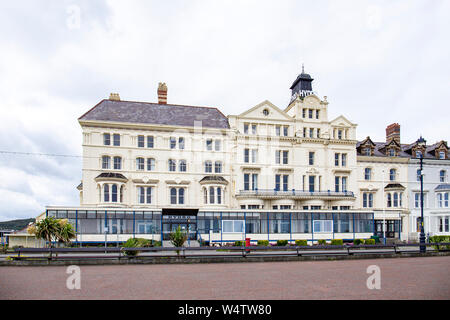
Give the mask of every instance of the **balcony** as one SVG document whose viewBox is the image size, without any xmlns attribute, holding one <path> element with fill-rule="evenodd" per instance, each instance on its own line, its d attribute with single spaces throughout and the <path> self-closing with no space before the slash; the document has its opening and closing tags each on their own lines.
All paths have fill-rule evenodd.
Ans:
<svg viewBox="0 0 450 320">
<path fill-rule="evenodd" d="M 329 191 L 316 191 L 312 192 L 301 190 L 292 190 L 284 191 L 272 189 L 256 189 L 254 190 L 240 190 L 236 195 L 237 198 L 248 198 L 271 199 L 294 199 L 298 200 L 311 199 L 334 200 L 341 199 L 355 199 L 354 193 L 350 191 L 346 191 L 338 192 L 327 190 Z"/>
</svg>

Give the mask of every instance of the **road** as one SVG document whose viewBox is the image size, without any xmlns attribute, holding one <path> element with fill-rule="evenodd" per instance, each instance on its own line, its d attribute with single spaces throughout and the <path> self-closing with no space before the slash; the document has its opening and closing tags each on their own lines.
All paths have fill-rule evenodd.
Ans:
<svg viewBox="0 0 450 320">
<path fill-rule="evenodd" d="M 66 284 L 67 278 L 66 267 L 53 266 L 47 267 L 0 267 L 0 299 L 179 299 L 183 300 L 206 299 L 257 300 L 278 299 L 450 299 L 450 256 L 439 257 L 325 261 L 205 264 L 167 265 L 131 265 L 81 266 L 81 290 L 68 290 Z M 372 265 L 379 266 L 381 273 L 381 290 L 369 290 L 366 283 L 369 276 L 366 269 Z"/>
</svg>

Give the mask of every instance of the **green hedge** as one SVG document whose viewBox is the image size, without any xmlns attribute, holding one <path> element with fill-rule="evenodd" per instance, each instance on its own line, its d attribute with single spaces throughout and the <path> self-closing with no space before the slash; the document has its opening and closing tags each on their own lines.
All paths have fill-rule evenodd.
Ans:
<svg viewBox="0 0 450 320">
<path fill-rule="evenodd" d="M 288 240 L 277 240 L 277 246 L 287 246 L 288 244 Z"/>
<path fill-rule="evenodd" d="M 269 241 L 267 240 L 258 240 L 257 243 L 258 246 L 269 246 Z"/>
<path fill-rule="evenodd" d="M 246 245 L 245 244 L 244 241 L 235 241 L 233 245 L 233 246 L 237 247 L 241 247 Z"/>
<path fill-rule="evenodd" d="M 450 243 L 450 236 L 440 235 L 441 236 L 437 235 L 439 236 L 433 236 L 429 238 L 430 242 L 433 243 Z M 433 246 L 436 250 L 441 249 L 450 249 L 450 245 L 446 245 L 448 246 L 439 246 L 439 249 L 438 246 Z"/>
<path fill-rule="evenodd" d="M 343 245 L 343 240 L 341 239 L 335 239 L 331 240 L 331 245 Z"/>
<path fill-rule="evenodd" d="M 364 244 L 364 240 L 360 239 L 354 239 L 353 244 L 355 245 L 359 245 Z"/>
<path fill-rule="evenodd" d="M 307 246 L 308 244 L 307 245 L 307 240 L 295 240 L 295 245 L 298 246 Z"/>
<path fill-rule="evenodd" d="M 364 242 L 364 244 L 369 245 L 375 245 L 375 239 L 365 239 Z"/>
<path fill-rule="evenodd" d="M 318 240 L 318 244 L 321 245 L 326 245 L 327 243 L 327 241 L 323 239 L 319 239 L 321 240 Z"/>
</svg>

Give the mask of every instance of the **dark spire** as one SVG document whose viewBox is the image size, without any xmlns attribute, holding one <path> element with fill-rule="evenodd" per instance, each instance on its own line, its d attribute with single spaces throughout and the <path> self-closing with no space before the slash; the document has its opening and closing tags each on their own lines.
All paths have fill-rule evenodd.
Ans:
<svg viewBox="0 0 450 320">
<path fill-rule="evenodd" d="M 302 64 L 302 72 L 297 78 L 292 85 L 290 89 L 292 90 L 292 97 L 297 96 L 299 96 L 298 95 L 303 97 L 308 95 L 312 93 L 312 81 L 314 80 L 310 75 L 305 73 L 304 70 L 304 64 Z"/>
</svg>

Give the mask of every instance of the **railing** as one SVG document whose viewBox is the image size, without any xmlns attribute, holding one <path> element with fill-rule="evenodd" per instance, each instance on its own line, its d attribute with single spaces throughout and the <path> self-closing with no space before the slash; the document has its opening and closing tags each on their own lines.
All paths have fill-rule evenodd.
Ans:
<svg viewBox="0 0 450 320">
<path fill-rule="evenodd" d="M 257 189 L 253 190 L 239 190 L 238 196 L 295 196 L 299 197 L 303 196 L 308 197 L 308 196 L 329 197 L 354 197 L 354 193 L 350 191 L 343 191 L 339 192 L 333 191 L 327 190 L 329 191 L 315 191 L 313 192 L 301 190 L 294 190 L 296 189 L 288 190 L 264 189 Z"/>
<path fill-rule="evenodd" d="M 328 256 L 351 255 L 416 253 L 420 252 L 420 244 L 397 244 L 387 245 L 377 244 L 375 245 L 325 245 L 303 246 L 262 246 L 238 247 L 234 246 L 216 247 L 199 247 L 195 248 L 189 247 L 176 248 L 158 247 L 136 248 L 111 247 L 103 248 L 96 247 L 90 248 L 17 248 L 13 251 L 18 255 L 10 258 L 14 260 L 62 260 L 79 259 L 83 260 L 100 259 L 136 259 L 137 256 L 127 256 L 125 251 L 132 251 L 148 255 L 139 255 L 137 258 L 165 258 L 176 257 L 184 259 L 191 258 L 239 257 L 296 256 Z M 426 247 L 434 246 L 433 252 L 450 252 L 450 243 L 425 243 Z M 25 254 L 49 254 L 46 256 L 22 256 Z M 93 253 L 97 255 L 85 255 Z"/>
</svg>

